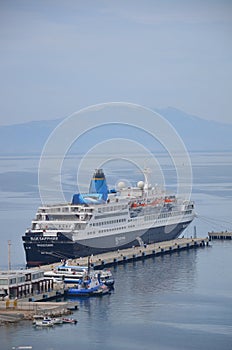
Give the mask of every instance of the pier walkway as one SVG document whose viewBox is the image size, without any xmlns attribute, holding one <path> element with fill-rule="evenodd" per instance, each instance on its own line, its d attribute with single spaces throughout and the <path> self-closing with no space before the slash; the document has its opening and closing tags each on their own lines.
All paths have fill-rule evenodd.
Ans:
<svg viewBox="0 0 232 350">
<path fill-rule="evenodd" d="M 88 257 L 79 258 L 67 261 L 69 265 L 73 265 L 88 266 L 88 261 L 94 269 L 98 269 L 128 262 L 156 256 L 160 255 L 179 251 L 193 248 L 202 247 L 209 245 L 209 238 L 207 237 L 205 238 L 179 238 L 174 240 L 155 243 L 153 244 L 147 244 L 140 246 L 133 247 L 128 249 L 123 249 L 96 255 L 92 255 Z M 50 270 L 61 263 L 55 264 L 49 265 L 41 267 L 45 270 Z"/>
<path fill-rule="evenodd" d="M 232 232 L 225 231 L 217 232 L 212 232 L 214 231 L 208 233 L 208 235 L 210 240 L 213 239 L 230 239 L 231 241 L 232 237 Z"/>
</svg>

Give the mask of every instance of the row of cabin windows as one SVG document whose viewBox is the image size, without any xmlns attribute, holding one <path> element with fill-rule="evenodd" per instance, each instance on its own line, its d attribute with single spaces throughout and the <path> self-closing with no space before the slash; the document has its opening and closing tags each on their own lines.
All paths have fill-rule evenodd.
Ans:
<svg viewBox="0 0 232 350">
<path fill-rule="evenodd" d="M 192 212 L 192 210 L 187 210 L 185 213 L 185 215 L 191 214 Z"/>
<path fill-rule="evenodd" d="M 60 230 L 72 230 L 70 231 L 77 230 L 82 230 L 86 227 L 86 223 L 82 223 L 84 224 L 71 224 L 73 225 L 65 224 L 61 224 L 49 225 L 43 226 L 45 225 L 37 225 L 36 227 L 32 227 L 33 231 L 34 229 L 39 230 L 45 230 L 43 231 L 50 230 L 55 230 L 53 231 Z"/>
<path fill-rule="evenodd" d="M 128 228 L 132 228 L 136 227 L 136 225 L 128 225 Z"/>
<path fill-rule="evenodd" d="M 158 216 L 159 220 L 161 218 L 166 218 L 172 216 L 176 216 L 183 215 L 184 213 L 180 211 L 175 211 L 173 212 L 163 213 Z"/>
<path fill-rule="evenodd" d="M 46 226 L 39 224 L 33 224 L 32 226 L 32 230 L 50 230 L 58 228 L 59 229 L 70 229 L 70 230 L 74 229 L 74 225 L 72 224 L 58 224 L 52 225 L 54 224 L 46 225 Z"/>
<path fill-rule="evenodd" d="M 126 219 L 117 219 L 115 220 L 106 221 L 102 222 L 98 222 L 90 224 L 90 226 L 100 226 L 114 224 L 119 223 L 126 222 Z"/>
<path fill-rule="evenodd" d="M 68 216 L 64 215 L 56 214 L 58 215 L 40 215 L 40 214 L 36 216 L 36 220 L 39 221 L 67 221 L 86 220 L 90 219 L 90 216 L 86 215 L 88 214 L 72 215 Z"/>
<path fill-rule="evenodd" d="M 121 230 L 125 230 L 126 228 L 126 226 L 121 226 L 123 227 L 115 227 L 101 230 L 97 231 L 100 233 L 109 232 Z"/>
<path fill-rule="evenodd" d="M 89 213 L 93 212 L 93 208 L 89 208 L 71 207 L 64 207 L 62 208 L 50 208 L 45 211 L 45 209 L 40 209 L 39 208 L 38 213 L 50 214 L 48 213 L 55 213 L 64 212 L 62 213 L 71 212 L 80 212 Z M 127 208 L 127 205 L 119 205 L 115 206 L 107 206 L 98 208 L 98 212 L 101 213 L 107 212 L 118 211 L 123 210 Z"/>
<path fill-rule="evenodd" d="M 88 212 L 92 212 L 94 210 L 91 208 L 73 207 L 64 207 L 62 208 L 49 208 L 45 210 L 46 209 L 40 209 L 39 208 L 38 213 L 47 213 L 47 214 L 51 213 L 55 213 L 64 212 L 64 213 L 71 212 L 84 212 L 84 213 Z"/>
<path fill-rule="evenodd" d="M 123 210 L 127 208 L 127 205 L 118 205 L 114 206 L 107 206 L 98 208 L 98 213 L 101 213 L 113 211 L 118 211 Z"/>
<path fill-rule="evenodd" d="M 160 219 L 169 217 L 178 216 L 183 214 L 183 212 L 172 212 L 168 213 L 165 213 L 158 215 L 158 218 L 157 215 L 148 215 L 144 217 L 145 222 L 146 221 Z M 188 210 L 184 212 L 184 215 L 187 215 L 192 213 L 192 211 L 190 210 Z"/>
<path fill-rule="evenodd" d="M 156 215 L 148 215 L 144 217 L 145 222 L 146 221 L 160 219 L 169 217 L 178 216 L 182 214 L 182 212 L 168 212 L 170 213 L 164 213 L 158 215 L 158 217 L 156 213 Z"/>
</svg>

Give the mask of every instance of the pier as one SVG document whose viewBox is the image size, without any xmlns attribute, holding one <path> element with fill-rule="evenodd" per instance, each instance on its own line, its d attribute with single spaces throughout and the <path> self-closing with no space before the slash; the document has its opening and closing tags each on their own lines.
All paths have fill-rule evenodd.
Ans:
<svg viewBox="0 0 232 350">
<path fill-rule="evenodd" d="M 94 269 L 101 269 L 119 264 L 124 264 L 128 262 L 149 258 L 166 254 L 170 254 L 181 251 L 200 247 L 204 247 L 209 245 L 209 237 L 204 238 L 180 238 L 173 240 L 160 242 L 152 244 L 144 244 L 139 246 L 135 246 L 127 249 L 120 249 L 113 251 L 95 255 L 74 259 L 70 259 L 67 261 L 68 265 L 90 266 Z M 32 268 L 29 270 L 25 270 L 2 272 L 2 289 L 10 299 L 17 299 L 22 301 L 35 302 L 47 302 L 63 296 L 65 292 L 65 288 L 64 284 L 53 284 L 52 280 L 45 279 L 44 272 L 51 270 L 62 263 L 60 262 L 42 266 L 39 268 Z M 2 300 L 4 299 L 4 295 L 2 295 Z"/>
<path fill-rule="evenodd" d="M 208 235 L 210 240 L 219 239 L 226 240 L 224 239 L 231 240 L 232 238 L 232 232 L 225 231 L 217 232 L 212 232 L 214 231 L 208 233 Z"/>
<path fill-rule="evenodd" d="M 73 265 L 88 266 L 88 263 L 90 263 L 91 267 L 95 269 L 101 269 L 105 267 L 113 266 L 119 264 L 123 264 L 129 262 L 165 254 L 169 254 L 180 251 L 195 248 L 209 246 L 209 238 L 207 237 L 205 238 L 179 238 L 175 240 L 167 241 L 151 244 L 145 244 L 141 246 L 137 246 L 127 249 L 122 249 L 97 255 L 93 255 L 89 257 L 85 257 L 71 260 L 69 260 L 68 265 Z M 52 269 L 51 265 L 42 268 L 47 270 Z M 58 264 L 52 264 L 53 267 Z"/>
<path fill-rule="evenodd" d="M 7 300 L 5 301 L 0 301 L 0 325 L 4 323 L 14 323 L 18 322 L 22 320 L 32 320 L 34 315 L 38 315 L 36 314 L 52 317 L 59 317 L 65 315 L 70 315 L 72 312 L 72 310 L 78 310 L 78 302 L 73 303 L 69 302 L 48 302 L 50 301 L 42 302 L 29 302 L 25 300 Z"/>
<path fill-rule="evenodd" d="M 150 244 L 144 244 L 140 246 L 135 246 L 128 249 L 123 249 L 96 255 L 68 260 L 68 264 L 71 265 L 88 266 L 88 263 L 94 269 L 103 269 L 103 268 L 149 258 L 162 255 L 177 253 L 186 250 L 209 246 L 210 237 L 205 238 L 179 238 L 171 241 L 167 241 Z M 78 309 L 78 303 L 72 304 L 65 302 L 51 302 L 51 300 L 63 296 L 65 291 L 65 284 L 57 285 L 54 284 L 51 289 L 41 289 L 39 293 L 22 293 L 26 295 L 19 295 L 19 299 L 9 299 L 0 301 L 0 322 L 17 322 L 21 319 L 31 319 L 34 314 L 38 313 L 54 315 L 64 314 L 74 309 L 72 308 Z M 43 272 L 53 269 L 56 266 L 60 265 L 60 263 L 55 263 L 50 265 L 42 266 L 39 269 L 41 273 L 41 280 L 44 281 Z M 30 274 L 37 272 L 38 268 L 30 269 Z M 22 273 L 20 270 L 18 274 Z"/>
</svg>

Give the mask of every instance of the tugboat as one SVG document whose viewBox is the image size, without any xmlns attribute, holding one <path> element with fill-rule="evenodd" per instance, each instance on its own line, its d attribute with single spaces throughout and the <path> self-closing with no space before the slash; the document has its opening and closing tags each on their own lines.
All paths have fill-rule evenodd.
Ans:
<svg viewBox="0 0 232 350">
<path fill-rule="evenodd" d="M 77 297 L 83 296 L 87 297 L 94 296 L 98 296 L 106 294 L 108 294 L 110 291 L 109 287 L 108 287 L 97 278 L 95 276 L 89 277 L 91 276 L 86 276 L 82 281 L 72 287 L 67 288 L 66 292 L 67 296 L 79 296 Z"/>
</svg>

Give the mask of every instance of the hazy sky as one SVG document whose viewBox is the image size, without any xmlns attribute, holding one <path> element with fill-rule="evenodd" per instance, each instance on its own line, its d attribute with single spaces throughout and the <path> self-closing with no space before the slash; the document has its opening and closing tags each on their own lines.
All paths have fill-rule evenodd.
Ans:
<svg viewBox="0 0 232 350">
<path fill-rule="evenodd" d="M 0 0 L 0 124 L 20 123 L 31 120 L 64 118 L 81 108 L 102 102 L 117 101 L 131 102 L 153 108 L 159 108 L 171 106 L 203 118 L 228 122 L 232 122 L 232 0 L 224 0 L 97 0 L 88 1 L 74 0 Z"/>
</svg>

